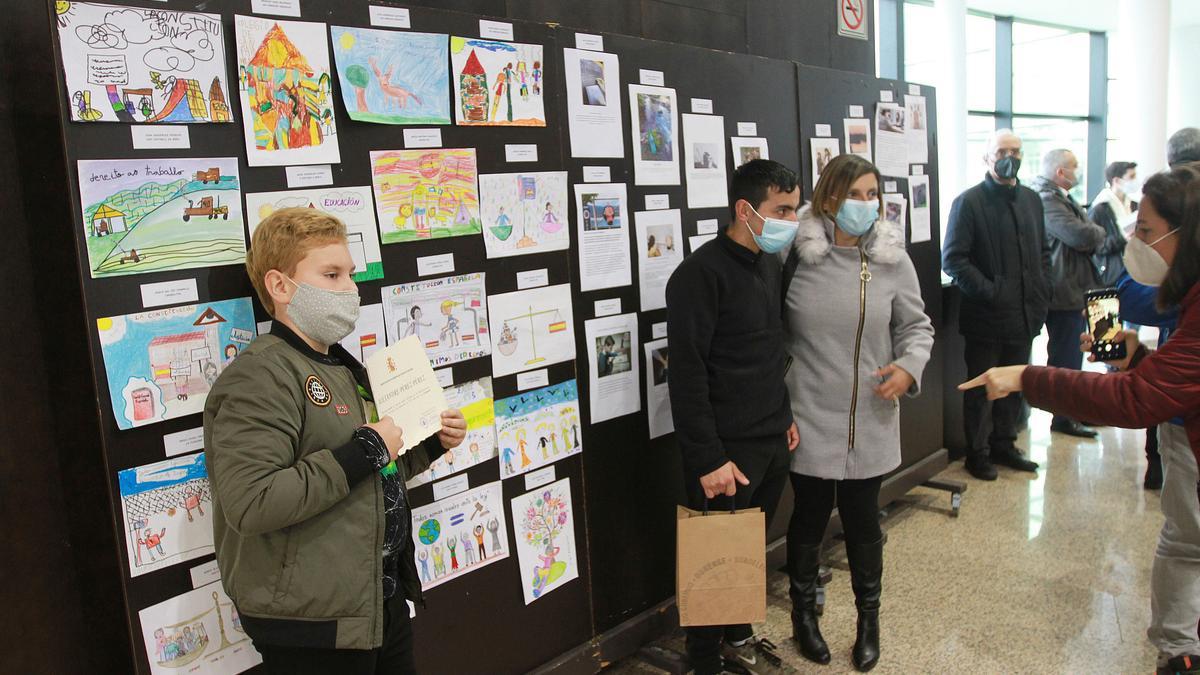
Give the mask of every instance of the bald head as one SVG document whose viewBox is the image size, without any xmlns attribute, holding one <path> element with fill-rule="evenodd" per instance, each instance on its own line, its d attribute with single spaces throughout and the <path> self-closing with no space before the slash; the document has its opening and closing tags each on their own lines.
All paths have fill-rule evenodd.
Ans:
<svg viewBox="0 0 1200 675">
<path fill-rule="evenodd" d="M 1172 168 L 1184 163 L 1200 161 L 1200 129 L 1193 127 L 1186 127 L 1175 132 L 1167 142 L 1167 157 L 1168 165 Z"/>
<path fill-rule="evenodd" d="M 982 158 L 994 180 L 1007 185 L 1015 185 L 1017 181 L 1016 177 L 1022 155 L 1022 146 L 1021 139 L 1010 129 L 1000 129 L 993 133 L 989 142 L 987 151 Z M 997 165 L 998 162 L 1002 163 L 998 171 Z"/>
<path fill-rule="evenodd" d="M 1042 176 L 1054 183 L 1065 190 L 1069 190 L 1080 183 L 1081 178 L 1078 171 L 1078 161 L 1073 152 L 1067 149 L 1060 148 L 1047 151 L 1042 157 Z"/>
<path fill-rule="evenodd" d="M 1012 129 L 1005 128 L 996 130 L 992 135 L 990 139 L 987 151 L 987 156 L 994 158 L 997 150 L 1002 148 L 1020 150 L 1022 143 L 1020 137 L 1015 134 Z"/>
</svg>

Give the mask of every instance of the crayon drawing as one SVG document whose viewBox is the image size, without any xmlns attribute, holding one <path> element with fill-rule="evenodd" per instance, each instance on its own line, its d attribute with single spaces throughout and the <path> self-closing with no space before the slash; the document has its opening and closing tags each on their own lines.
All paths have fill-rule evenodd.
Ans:
<svg viewBox="0 0 1200 675">
<path fill-rule="evenodd" d="M 325 24 L 235 15 L 240 95 L 248 165 L 253 166 L 335 163 L 340 162 L 332 95 L 332 79 L 327 47 Z"/>
<path fill-rule="evenodd" d="M 495 258 L 568 249 L 570 241 L 567 198 L 567 171 L 494 174 L 479 176 L 480 207 L 484 225 L 483 234 L 488 258 Z"/>
<path fill-rule="evenodd" d="M 502 482 L 496 481 L 425 506 L 412 508 L 412 529 L 417 567 L 423 591 L 429 589 L 503 559 L 509 557 L 508 532 L 502 497 Z"/>
<path fill-rule="evenodd" d="M 487 355 L 491 350 L 491 341 L 488 327 L 485 273 L 473 273 L 462 275 L 432 279 L 385 287 L 381 291 L 388 343 L 393 344 L 412 334 L 420 338 L 433 368 Z"/>
<path fill-rule="evenodd" d="M 543 68 L 543 46 L 537 45 L 458 37 L 450 37 L 450 43 L 457 124 L 483 126 L 546 126 L 543 96 L 545 74 Z"/>
<path fill-rule="evenodd" d="M 442 478 L 489 460 L 497 456 L 496 437 L 494 422 L 494 404 L 491 377 L 484 378 L 449 387 L 443 389 L 448 407 L 461 409 L 467 422 L 467 436 L 458 447 L 434 459 L 427 470 L 411 478 L 407 486 L 412 487 Z"/>
<path fill-rule="evenodd" d="M 245 258 L 246 247 L 237 160 L 233 158 L 189 158 L 183 159 L 109 160 L 80 160 L 78 164 L 81 206 L 90 273 L 93 278 L 242 263 Z"/>
<path fill-rule="evenodd" d="M 580 424 L 577 383 L 572 379 L 558 384 L 524 392 L 511 397 L 495 401 L 495 418 L 501 479 L 535 470 L 569 456 L 583 452 Z"/>
<path fill-rule="evenodd" d="M 119 471 L 118 479 L 130 574 L 133 577 L 212 553 L 213 545 L 211 494 L 203 452 Z"/>
<path fill-rule="evenodd" d="M 331 36 L 343 103 L 350 118 L 357 121 L 390 124 L 450 124 L 449 74 L 446 68 L 448 35 L 331 26 Z"/>
<path fill-rule="evenodd" d="M 201 412 L 208 393 L 222 370 L 248 345 L 256 334 L 251 299 L 239 298 L 219 302 L 160 309 L 120 316 L 96 319 L 112 407 L 119 429 L 127 429 Z"/>
<path fill-rule="evenodd" d="M 375 198 L 382 243 L 387 244 L 429 239 L 478 234 L 482 231 L 479 213 L 476 154 L 474 149 L 433 149 L 419 150 L 371 151 L 371 160 Z"/>
<path fill-rule="evenodd" d="M 493 337 L 492 363 L 493 375 L 498 377 L 575 359 L 575 347 L 572 304 L 569 284 L 561 284 L 491 296 L 488 300 L 489 313 L 493 322 Z"/>
<path fill-rule="evenodd" d="M 180 673 L 191 675 L 230 675 L 242 672 L 263 662 L 243 627 L 237 609 L 224 591 L 219 580 L 138 611 L 139 621 L 152 675 L 169 675 Z"/>
<path fill-rule="evenodd" d="M 572 503 L 569 478 L 564 478 L 512 499 L 511 506 L 523 593 L 526 605 L 578 577 L 578 567 L 575 544 L 574 508 Z"/>
<path fill-rule="evenodd" d="M 225 69 L 223 28 L 220 15 L 60 1 L 54 2 L 68 98 L 74 122 L 177 123 L 232 122 Z"/>
</svg>

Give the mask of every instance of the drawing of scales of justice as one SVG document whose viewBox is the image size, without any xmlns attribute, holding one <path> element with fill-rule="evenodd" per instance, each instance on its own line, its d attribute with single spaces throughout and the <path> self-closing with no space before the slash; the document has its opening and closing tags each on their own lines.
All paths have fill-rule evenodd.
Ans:
<svg viewBox="0 0 1200 675">
<path fill-rule="evenodd" d="M 537 347 L 537 331 L 534 324 L 534 317 L 553 315 L 547 327 L 547 334 L 561 333 L 567 330 L 567 323 L 562 317 L 561 310 L 555 309 L 535 311 L 531 304 L 527 313 L 505 318 L 503 322 L 497 347 L 498 351 L 505 356 L 512 356 L 518 348 L 518 334 L 509 325 L 510 320 L 514 322 L 527 320 L 529 324 L 529 333 L 531 344 L 532 357 L 526 361 L 524 365 L 534 365 L 545 362 L 546 358 L 538 354 Z"/>
<path fill-rule="evenodd" d="M 210 584 L 140 612 L 148 654 L 153 672 L 173 672 L 204 658 L 203 662 L 187 668 L 187 672 L 238 672 L 261 662 L 261 658 L 250 644 L 236 609 L 230 599 Z M 194 615 L 168 624 L 164 619 L 193 610 Z M 222 654 L 232 648 L 238 648 L 231 654 Z M 226 661 L 220 666 L 216 666 L 217 660 Z"/>
</svg>

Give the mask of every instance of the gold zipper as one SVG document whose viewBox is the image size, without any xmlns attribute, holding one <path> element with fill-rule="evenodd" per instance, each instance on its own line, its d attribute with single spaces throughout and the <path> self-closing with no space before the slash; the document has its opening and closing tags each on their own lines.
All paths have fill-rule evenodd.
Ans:
<svg viewBox="0 0 1200 675">
<path fill-rule="evenodd" d="M 862 335 L 865 322 L 866 294 L 867 285 L 871 278 L 866 255 L 861 246 L 859 250 L 861 267 L 860 276 L 860 314 L 854 352 L 853 390 L 849 418 L 848 448 L 853 450 L 855 441 L 855 422 L 858 392 L 860 379 L 858 371 L 860 358 Z"/>
</svg>

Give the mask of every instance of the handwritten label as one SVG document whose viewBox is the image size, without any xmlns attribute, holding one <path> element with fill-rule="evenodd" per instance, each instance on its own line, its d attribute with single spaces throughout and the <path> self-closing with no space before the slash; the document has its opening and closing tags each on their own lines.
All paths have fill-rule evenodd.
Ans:
<svg viewBox="0 0 1200 675">
<path fill-rule="evenodd" d="M 417 258 L 417 267 L 419 276 L 427 276 L 432 274 L 445 273 L 449 273 L 454 271 L 454 257 L 453 253 L 421 257 Z"/>
<path fill-rule="evenodd" d="M 818 137 L 832 137 L 832 129 L 831 125 L 827 124 L 816 124 L 814 128 L 815 135 Z"/>
<path fill-rule="evenodd" d="M 757 136 L 757 122 L 738 122 L 737 124 L 738 136 Z"/>
<path fill-rule="evenodd" d="M 506 162 L 538 162 L 538 150 L 536 144 L 505 144 Z"/>
<path fill-rule="evenodd" d="M 449 479 L 434 483 L 433 487 L 434 499 L 439 500 L 467 491 L 470 487 L 469 482 L 469 475 L 464 473 Z"/>
<path fill-rule="evenodd" d="M 884 193 L 894 193 L 898 192 L 898 184 L 894 181 L 884 181 Z"/>
<path fill-rule="evenodd" d="M 288 188 L 308 187 L 332 185 L 333 177 L 331 165 L 288 166 L 285 168 Z"/>
<path fill-rule="evenodd" d="M 665 86 L 665 78 L 663 72 L 659 71 L 643 69 L 639 69 L 639 79 L 641 84 L 651 86 Z"/>
<path fill-rule="evenodd" d="M 90 84 L 101 85 L 127 85 L 129 79 L 127 62 L 125 56 L 120 54 L 108 55 L 94 55 L 88 55 L 87 66 L 87 79 Z"/>
<path fill-rule="evenodd" d="M 849 117 L 856 118 L 860 118 L 864 117 L 864 110 L 863 106 L 859 105 L 851 105 L 848 107 L 849 113 Z"/>
<path fill-rule="evenodd" d="M 910 95 L 918 96 L 921 95 L 921 88 L 919 84 L 908 84 L 908 90 Z"/>
<path fill-rule="evenodd" d="M 217 561 L 215 559 L 190 569 L 190 574 L 194 589 L 209 584 L 220 579 L 220 572 Z"/>
<path fill-rule="evenodd" d="M 252 7 L 251 11 L 256 14 L 269 14 L 296 17 L 301 17 L 300 0 L 252 0 Z"/>
<path fill-rule="evenodd" d="M 198 301 L 197 283 L 195 277 L 181 280 L 144 284 L 140 286 L 143 308 L 147 308 Z"/>
<path fill-rule="evenodd" d="M 545 286 L 549 284 L 548 268 L 518 272 L 516 276 L 518 290 Z"/>
<path fill-rule="evenodd" d="M 697 221 L 697 230 L 698 234 L 709 234 L 717 232 L 719 224 L 717 219 L 705 219 Z"/>
<path fill-rule="evenodd" d="M 556 479 L 555 468 L 553 464 L 542 469 L 525 474 L 525 489 L 528 491 L 555 481 Z"/>
<path fill-rule="evenodd" d="M 653 339 L 658 339 L 667 337 L 667 326 L 666 322 L 659 322 L 652 325 L 652 335 Z"/>
<path fill-rule="evenodd" d="M 486 20 L 480 19 L 479 24 L 481 37 L 490 39 L 510 41 L 514 40 L 513 23 Z"/>
<path fill-rule="evenodd" d="M 549 382 L 548 374 L 548 370 L 543 368 L 538 370 L 517 374 L 517 390 L 522 391 L 534 388 L 548 386 Z"/>
<path fill-rule="evenodd" d="M 611 176 L 610 167 L 606 166 L 583 166 L 583 178 L 584 182 L 611 182 Z"/>
<path fill-rule="evenodd" d="M 376 27 L 411 28 L 410 11 L 406 8 L 398 8 L 373 5 L 369 6 L 370 21 L 371 25 Z"/>
<path fill-rule="evenodd" d="M 713 103 L 711 99 L 695 98 L 691 98 L 692 113 L 707 114 L 711 114 L 713 111 Z"/>
<path fill-rule="evenodd" d="M 131 127 L 132 144 L 134 149 L 190 149 L 190 140 L 189 127 L 182 125 L 135 125 Z"/>
<path fill-rule="evenodd" d="M 405 148 L 434 148 L 442 146 L 442 138 L 440 129 L 403 129 Z"/>
<path fill-rule="evenodd" d="M 599 51 L 603 51 L 604 47 L 603 42 L 603 37 L 600 35 L 581 33 L 575 33 L 576 49 Z"/>
<path fill-rule="evenodd" d="M 610 298 L 612 299 L 599 300 L 595 301 L 594 306 L 595 316 L 600 317 L 618 314 L 621 312 L 621 298 Z"/>
<path fill-rule="evenodd" d="M 166 456 L 171 457 L 190 452 L 202 450 L 204 446 L 203 427 L 195 428 L 164 435 L 163 442 Z"/>
<path fill-rule="evenodd" d="M 669 209 L 669 194 L 655 194 L 653 195 L 646 195 L 645 200 L 645 206 L 646 210 L 652 210 Z"/>
<path fill-rule="evenodd" d="M 880 90 L 880 102 L 890 103 L 894 102 L 894 93 L 890 90 Z"/>
</svg>

